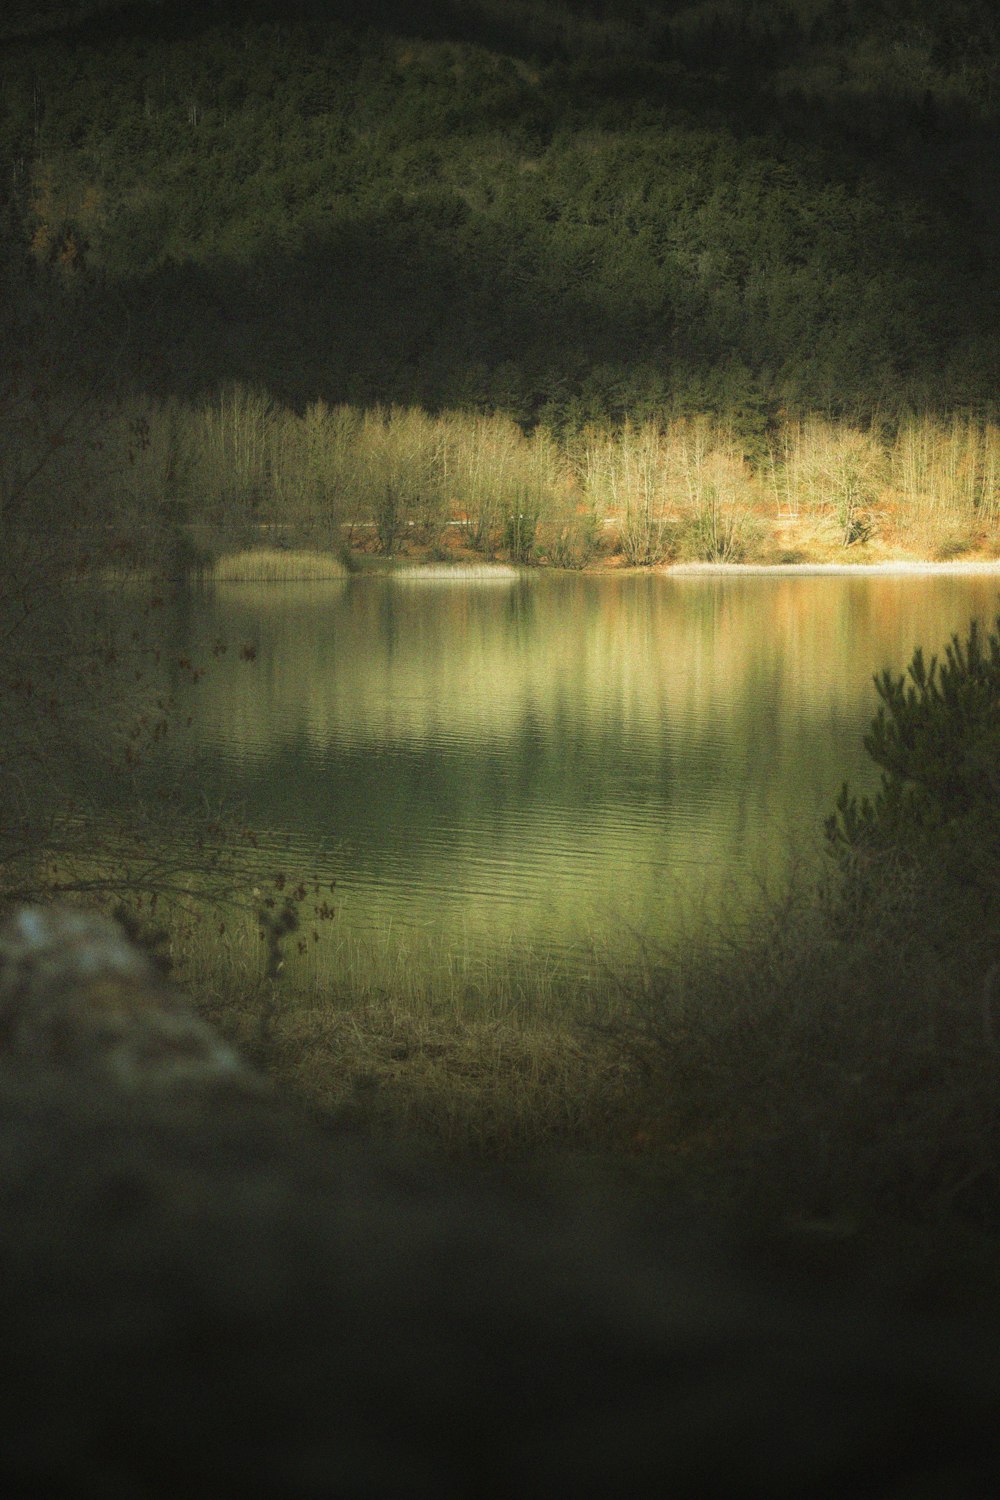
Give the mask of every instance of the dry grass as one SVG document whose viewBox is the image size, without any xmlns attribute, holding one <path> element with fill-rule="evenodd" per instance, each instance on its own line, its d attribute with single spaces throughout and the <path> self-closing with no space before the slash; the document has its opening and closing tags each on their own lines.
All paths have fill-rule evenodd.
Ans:
<svg viewBox="0 0 1000 1500">
<path fill-rule="evenodd" d="M 919 951 L 904 953 L 875 933 L 852 940 L 834 934 L 813 886 L 802 885 L 759 911 L 753 925 L 719 927 L 714 941 L 644 955 L 599 980 L 600 993 L 578 999 L 543 963 L 428 982 L 401 968 L 395 986 L 358 983 L 356 989 L 263 981 L 241 942 L 209 977 L 181 976 L 207 1018 L 283 1087 L 338 1128 L 480 1163 L 559 1163 L 558 1173 L 582 1169 L 637 1195 L 692 1194 L 760 1240 L 766 1259 L 841 1283 L 891 1284 L 906 1298 L 942 1306 L 1000 1304 L 995 1248 L 1000 1230 L 1000 1142 L 996 1127 L 997 1053 L 984 1044 L 981 965 L 959 972 Z"/>
<path fill-rule="evenodd" d="M 765 543 L 763 561 L 779 563 L 792 563 L 843 562 L 847 554 L 843 544 L 843 533 L 835 514 L 805 510 L 795 515 L 781 515 L 772 522 L 769 547 Z M 866 548 L 855 547 L 847 550 L 859 559 L 866 552 Z"/>
<path fill-rule="evenodd" d="M 634 1063 L 616 1040 L 567 1013 L 543 1017 L 510 1005 L 502 996 L 480 995 L 474 1007 L 448 1008 L 427 995 L 369 994 L 365 997 L 276 989 L 259 980 L 255 987 L 226 985 L 203 997 L 202 1012 L 247 1055 L 292 1093 L 343 1125 L 418 1141 L 451 1154 L 509 1160 L 560 1147 L 605 1150 L 630 1138 L 634 1113 Z"/>
<path fill-rule="evenodd" d="M 421 583 L 427 581 L 453 581 L 485 583 L 489 582 L 512 583 L 517 581 L 524 575 L 516 568 L 507 564 L 484 563 L 455 561 L 451 563 L 429 562 L 419 566 L 400 567 L 392 571 L 391 576 L 397 581 L 407 583 Z"/>
<path fill-rule="evenodd" d="M 472 954 L 393 950 L 330 940 L 299 953 L 293 940 L 278 980 L 263 975 L 265 954 L 250 914 L 230 922 L 223 937 L 203 924 L 173 948 L 179 981 L 198 999 L 200 1011 L 253 1061 L 307 1103 L 344 1124 L 421 1141 L 447 1153 L 509 1159 L 560 1147 L 603 1150 L 629 1139 L 634 1115 L 634 1064 L 606 1024 L 619 999 L 614 987 L 586 985 L 550 959 L 514 948 L 487 961 Z"/>
<path fill-rule="evenodd" d="M 994 1116 L 1000 1054 L 984 1034 L 983 987 L 989 945 L 943 956 L 918 941 L 921 893 L 915 895 L 911 938 L 899 942 L 887 919 L 856 933 L 839 932 L 833 896 L 818 894 L 814 874 L 801 873 L 782 894 L 762 894 L 755 914 L 720 915 L 715 932 L 600 969 L 587 984 L 539 955 L 514 950 L 489 963 L 456 953 L 432 970 L 428 955 L 336 951 L 336 964 L 310 967 L 322 944 L 291 952 L 278 980 L 263 978 L 264 955 L 251 923 L 223 939 L 203 932 L 178 974 L 210 1019 L 267 1071 L 323 1112 L 367 1128 L 415 1137 L 451 1152 L 508 1158 L 560 1146 L 646 1157 L 700 1178 L 722 1197 L 804 1220 L 855 1223 L 876 1210 L 926 1221 L 955 1213 L 1000 1220 L 1000 1141 Z"/>
<path fill-rule="evenodd" d="M 210 577 L 217 582 L 272 582 L 315 581 L 347 577 L 348 570 L 341 558 L 332 554 L 308 550 L 259 548 L 220 556 L 215 561 Z"/>
<path fill-rule="evenodd" d="M 886 544 L 907 555 L 920 557 L 936 562 L 951 561 L 989 550 L 989 535 L 970 517 L 948 511 L 919 510 L 909 511 L 898 506 L 887 507 L 883 528 Z"/>
<path fill-rule="evenodd" d="M 275 1016 L 263 1050 L 270 1073 L 320 1110 L 358 1127 L 422 1140 L 448 1152 L 506 1160 L 558 1146 L 586 1147 L 607 1146 L 609 1133 L 616 1137 L 624 1130 L 630 1066 L 618 1046 L 589 1036 L 576 1026 L 525 1022 L 523 1017 L 464 1019 L 437 1012 L 409 1012 L 390 999 L 342 1011 L 316 1004 Z"/>
</svg>

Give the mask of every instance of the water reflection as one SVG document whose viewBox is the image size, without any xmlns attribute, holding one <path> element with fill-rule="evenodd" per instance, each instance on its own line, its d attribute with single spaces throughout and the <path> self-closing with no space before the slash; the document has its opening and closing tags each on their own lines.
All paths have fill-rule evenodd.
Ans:
<svg viewBox="0 0 1000 1500">
<path fill-rule="evenodd" d="M 993 617 L 998 581 L 987 577 L 598 577 L 515 575 L 489 581 L 424 579 L 418 589 L 384 577 L 286 586 L 229 585 L 190 600 L 178 630 L 189 655 L 209 659 L 216 638 L 256 643 L 257 660 L 249 666 L 234 649 L 218 659 L 190 699 L 199 789 L 242 802 L 266 852 L 281 834 L 291 834 L 292 858 L 312 867 L 320 845 L 327 873 L 337 876 L 341 930 L 375 938 L 418 929 L 445 951 L 456 944 L 487 954 L 516 940 L 572 957 L 639 933 L 657 939 L 682 912 L 781 864 L 794 837 L 811 843 L 843 777 L 874 781 L 860 742 L 875 707 L 871 673 L 907 662 L 917 643 L 936 650 L 974 614 Z"/>
</svg>

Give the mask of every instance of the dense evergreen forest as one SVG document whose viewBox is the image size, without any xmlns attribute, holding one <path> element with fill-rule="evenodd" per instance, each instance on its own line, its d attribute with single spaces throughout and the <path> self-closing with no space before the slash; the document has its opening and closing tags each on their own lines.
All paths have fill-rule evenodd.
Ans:
<svg viewBox="0 0 1000 1500">
<path fill-rule="evenodd" d="M 203 398 L 238 380 L 302 412 L 309 401 L 495 413 L 556 433 L 703 413 L 732 421 L 751 456 L 786 415 L 893 424 L 909 412 L 993 419 L 1000 371 L 1000 259 L 996 254 L 1000 22 L 990 0 L 756 0 L 649 0 L 373 0 L 361 7 L 338 0 L 69 0 L 6 5 L 0 28 L 0 167 L 6 352 L 79 381 L 88 368 L 146 395 Z"/>
</svg>

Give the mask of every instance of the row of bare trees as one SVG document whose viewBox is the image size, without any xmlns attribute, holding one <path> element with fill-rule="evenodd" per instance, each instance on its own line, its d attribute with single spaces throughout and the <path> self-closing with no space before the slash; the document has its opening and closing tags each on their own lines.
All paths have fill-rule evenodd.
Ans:
<svg viewBox="0 0 1000 1500">
<path fill-rule="evenodd" d="M 433 548 L 453 526 L 486 558 L 501 553 L 523 562 L 539 554 L 562 566 L 586 563 L 602 536 L 618 547 L 630 565 L 652 564 L 672 556 L 733 560 L 753 554 L 762 519 L 809 521 L 834 549 L 894 529 L 926 540 L 927 551 L 997 530 L 1000 520 L 1000 428 L 971 418 L 910 417 L 887 431 L 813 419 L 786 422 L 752 463 L 731 426 L 708 417 L 627 423 L 615 431 L 592 427 L 558 437 L 543 427 L 527 433 L 506 416 L 400 407 L 363 408 L 315 401 L 298 412 L 247 386 L 230 385 L 203 402 L 130 396 L 93 411 L 70 399 L 37 403 L 22 394 L 2 402 L 0 508 L 28 507 L 35 530 L 63 536 L 89 528 L 109 564 L 116 550 L 125 569 L 153 558 L 176 571 L 199 556 L 258 541 L 264 528 L 327 548 L 365 544 L 391 555 L 407 537 Z"/>
<path fill-rule="evenodd" d="M 408 535 L 428 546 L 453 525 L 463 526 L 470 544 L 488 557 L 499 551 L 524 561 L 540 548 L 556 563 L 583 562 L 604 528 L 612 530 L 628 563 L 646 565 L 673 555 L 735 560 L 753 550 L 756 517 L 809 517 L 826 525 L 831 546 L 861 542 L 888 521 L 937 533 L 995 529 L 1000 521 L 1000 428 L 968 418 L 909 418 L 888 434 L 816 418 L 786 423 L 752 464 L 732 427 L 708 417 L 627 423 L 616 431 L 592 428 L 558 438 L 542 427 L 527 434 L 508 417 L 451 411 L 433 415 L 419 408 L 331 406 L 317 400 L 298 413 L 247 387 L 230 386 L 206 403 L 146 400 L 124 406 L 108 456 L 107 504 L 120 513 L 168 514 L 237 534 L 241 526 L 275 525 L 356 543 L 367 535 L 388 554 Z"/>
</svg>

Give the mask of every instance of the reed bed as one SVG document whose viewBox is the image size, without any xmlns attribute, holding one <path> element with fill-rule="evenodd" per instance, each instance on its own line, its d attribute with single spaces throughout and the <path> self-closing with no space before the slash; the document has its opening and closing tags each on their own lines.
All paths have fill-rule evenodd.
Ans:
<svg viewBox="0 0 1000 1500">
<path fill-rule="evenodd" d="M 443 957 L 430 945 L 377 945 L 323 933 L 319 944 L 295 942 L 277 977 L 264 973 L 263 946 L 248 913 L 228 924 L 224 935 L 204 924 L 193 928 L 175 946 L 179 976 L 206 1016 L 285 1088 L 343 1125 L 415 1139 L 449 1153 L 511 1159 L 559 1147 L 606 1149 L 610 1140 L 627 1140 L 635 1107 L 631 1082 L 635 1064 L 607 1024 L 618 1001 L 614 985 L 589 984 L 551 959 L 516 947 L 488 959 L 458 948 Z"/>
<path fill-rule="evenodd" d="M 391 575 L 396 581 L 404 583 L 415 583 L 447 581 L 513 583 L 523 576 L 518 569 L 510 565 L 499 563 L 467 563 L 458 562 L 450 564 L 427 563 L 417 567 L 401 567 Z"/>
<path fill-rule="evenodd" d="M 263 547 L 220 556 L 215 559 L 210 576 L 214 582 L 286 583 L 296 581 L 315 581 L 342 578 L 348 576 L 348 568 L 341 558 L 327 553 L 297 549 L 281 549 Z"/>
</svg>

